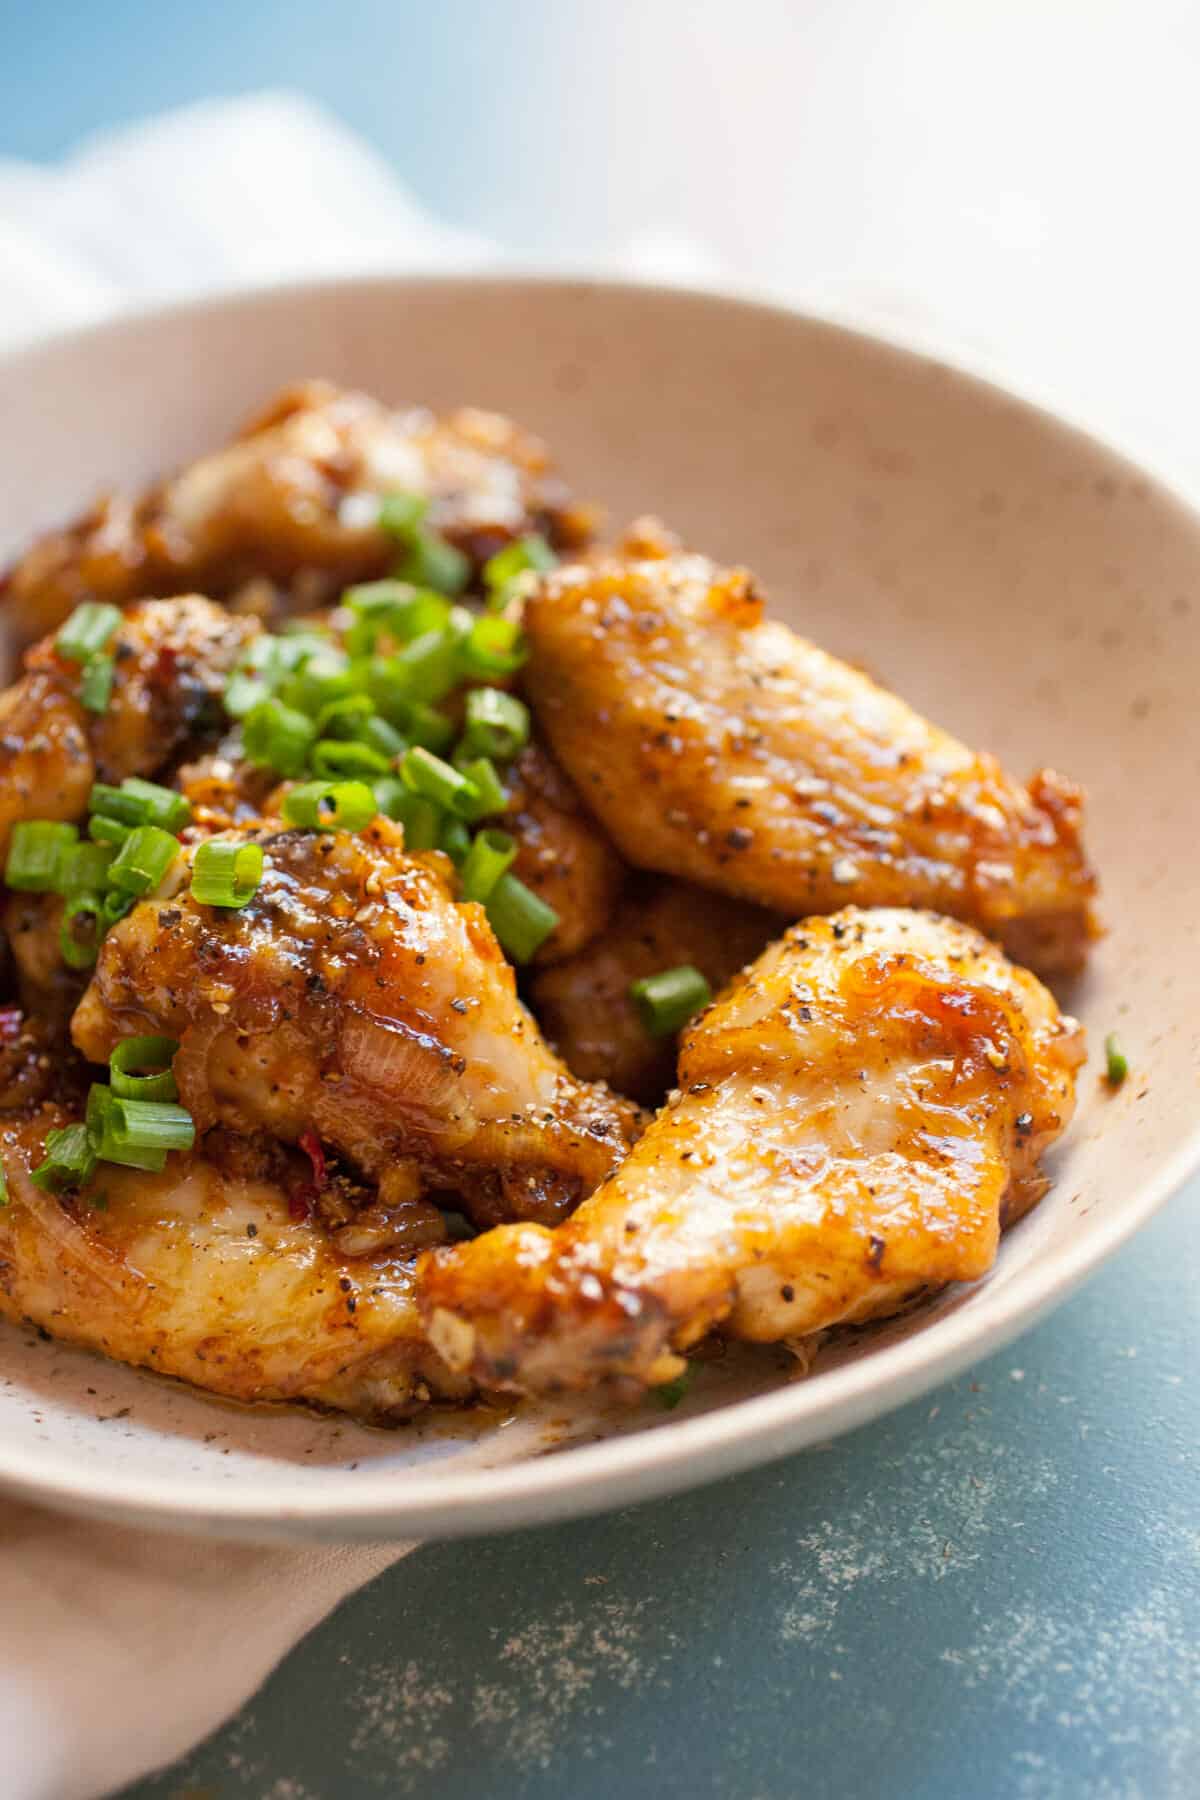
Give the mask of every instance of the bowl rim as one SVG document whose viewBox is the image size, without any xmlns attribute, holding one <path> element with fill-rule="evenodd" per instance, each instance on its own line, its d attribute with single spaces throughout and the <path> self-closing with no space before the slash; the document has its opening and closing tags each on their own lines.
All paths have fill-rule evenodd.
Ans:
<svg viewBox="0 0 1200 1800">
<path fill-rule="evenodd" d="M 252 1475 L 234 1485 L 208 1478 L 134 1474 L 0 1443 L 0 1487 L 54 1507 L 172 1530 L 192 1529 L 276 1539 L 456 1536 L 549 1522 L 717 1479 L 853 1428 L 922 1394 L 1013 1339 L 1077 1287 L 1140 1228 L 1200 1165 L 1200 1123 L 1112 1216 L 1091 1223 L 995 1288 L 979 1282 L 966 1303 L 921 1330 L 805 1383 L 794 1383 L 696 1415 L 524 1460 L 459 1470 L 442 1463 L 432 1478 L 419 1469 L 358 1468 L 337 1485 L 282 1503 L 273 1491 L 255 1491 Z M 121 335 L 228 312 L 268 313 L 277 305 L 320 305 L 353 293 L 469 288 L 604 293 L 744 312 L 810 325 L 917 360 L 931 359 L 956 377 L 1032 412 L 1043 426 L 1078 437 L 1155 485 L 1200 530 L 1200 517 L 1176 475 L 1165 476 L 1145 454 L 1133 454 L 972 352 L 925 332 L 867 323 L 850 309 L 797 304 L 746 286 L 622 278 L 588 269 L 495 269 L 257 282 L 187 299 L 124 310 L 114 317 L 36 336 L 0 352 L 0 384 L 13 372 L 71 349 L 99 353 Z"/>
</svg>

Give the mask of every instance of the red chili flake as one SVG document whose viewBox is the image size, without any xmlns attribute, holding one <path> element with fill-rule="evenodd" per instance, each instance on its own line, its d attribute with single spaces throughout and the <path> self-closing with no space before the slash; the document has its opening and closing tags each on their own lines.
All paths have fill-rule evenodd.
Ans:
<svg viewBox="0 0 1200 1800">
<path fill-rule="evenodd" d="M 5 1007 L 0 1009 L 0 1042 L 10 1043 L 16 1041 L 20 1035 L 23 1017 L 22 1010 L 18 1007 Z"/>
<path fill-rule="evenodd" d="M 319 1139 L 314 1131 L 308 1130 L 299 1138 L 299 1146 L 310 1160 L 315 1187 L 319 1192 L 327 1184 L 327 1168 L 325 1154 Z"/>
<path fill-rule="evenodd" d="M 175 680 L 178 660 L 178 652 L 172 645 L 162 645 L 158 651 L 151 679 L 153 684 L 169 688 Z"/>
<path fill-rule="evenodd" d="M 317 1196 L 315 1188 L 308 1184 L 303 1184 L 290 1195 L 288 1203 L 289 1216 L 294 1222 L 305 1222 L 311 1217 Z"/>
</svg>

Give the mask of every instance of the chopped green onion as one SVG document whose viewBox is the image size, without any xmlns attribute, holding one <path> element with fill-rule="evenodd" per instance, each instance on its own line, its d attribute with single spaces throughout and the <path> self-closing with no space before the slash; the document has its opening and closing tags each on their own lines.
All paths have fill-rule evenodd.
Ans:
<svg viewBox="0 0 1200 1800">
<path fill-rule="evenodd" d="M 317 780 L 294 787 L 284 797 L 282 811 L 285 822 L 294 826 L 327 830 L 359 831 L 369 824 L 376 814 L 376 805 L 372 789 L 365 782 Z"/>
<path fill-rule="evenodd" d="M 103 902 L 103 917 L 106 930 L 116 924 L 131 912 L 137 901 L 138 895 L 111 890 L 106 895 Z"/>
<path fill-rule="evenodd" d="M 485 614 L 475 619 L 471 631 L 459 651 L 461 665 L 469 677 L 484 680 L 512 675 L 522 666 L 528 656 L 523 633 L 517 620 L 494 614 Z"/>
<path fill-rule="evenodd" d="M 79 970 L 91 967 L 96 963 L 105 929 L 103 901 L 99 895 L 82 893 L 71 898 L 64 909 L 59 931 L 59 947 L 63 962 L 70 968 Z"/>
<path fill-rule="evenodd" d="M 1106 1079 L 1112 1087 L 1119 1087 L 1128 1076 L 1128 1062 L 1115 1032 L 1106 1036 L 1104 1044 L 1106 1061 Z"/>
<path fill-rule="evenodd" d="M 401 765 L 401 774 L 412 791 L 434 802 L 443 808 L 465 817 L 480 800 L 480 790 L 472 780 L 422 746 L 415 746 L 407 751 Z"/>
<path fill-rule="evenodd" d="M 709 1004 L 712 997 L 710 986 L 702 973 L 692 965 L 680 965 L 630 983 L 629 994 L 637 1009 L 644 1028 L 653 1036 L 668 1036 L 680 1030 L 694 1014 Z"/>
<path fill-rule="evenodd" d="M 680 1376 L 671 1381 L 661 1384 L 649 1390 L 651 1397 L 665 1410 L 674 1410 L 682 1401 L 691 1385 L 693 1374 L 693 1366 L 689 1365 Z"/>
<path fill-rule="evenodd" d="M 52 1191 L 68 1186 L 82 1186 L 92 1177 L 96 1163 L 96 1154 L 86 1126 L 80 1122 L 48 1132 L 45 1141 L 45 1160 L 31 1172 L 31 1179 L 38 1187 Z"/>
<path fill-rule="evenodd" d="M 356 691 L 356 677 L 348 659 L 335 652 L 328 652 L 288 676 L 278 689 L 278 698 L 288 706 L 315 718 L 325 706 Z"/>
<path fill-rule="evenodd" d="M 316 719 L 315 730 L 317 738 L 356 739 L 366 721 L 376 715 L 374 703 L 367 693 L 351 693 L 330 702 L 322 708 Z"/>
<path fill-rule="evenodd" d="M 110 702 L 115 672 L 115 663 L 112 655 L 96 654 L 89 658 L 84 667 L 80 691 L 80 702 L 86 710 L 99 715 L 107 711 Z"/>
<path fill-rule="evenodd" d="M 469 853 L 473 837 L 468 826 L 464 821 L 449 814 L 442 814 L 438 833 L 437 846 L 457 865 L 461 864 Z"/>
<path fill-rule="evenodd" d="M 2 1160 L 0 1160 L 0 1208 L 9 1205 L 9 1193 L 6 1172 Z"/>
<path fill-rule="evenodd" d="M 451 720 L 431 706 L 419 701 L 412 703 L 409 709 L 407 733 L 413 744 L 439 754 L 450 747 L 454 737 L 454 727 Z"/>
<path fill-rule="evenodd" d="M 443 628 L 448 621 L 450 609 L 447 597 L 430 589 L 416 588 L 406 582 L 386 580 L 347 589 L 342 600 L 356 615 L 345 637 L 345 647 L 352 656 L 372 652 L 380 638 L 384 636 L 407 643 L 427 632 Z"/>
<path fill-rule="evenodd" d="M 142 896 L 157 888 L 180 850 L 179 839 L 155 825 L 146 825 L 132 829 L 109 868 L 108 877 L 110 887 L 122 893 Z"/>
<path fill-rule="evenodd" d="M 55 648 L 60 656 L 80 664 L 86 663 L 93 655 L 104 650 L 121 621 L 121 611 L 116 607 L 108 603 L 86 602 L 76 608 L 60 628 L 55 639 Z"/>
<path fill-rule="evenodd" d="M 440 811 L 433 803 L 412 792 L 402 778 L 390 776 L 375 783 L 374 790 L 378 809 L 388 817 L 401 823 L 404 829 L 405 849 L 414 851 L 437 848 Z"/>
<path fill-rule="evenodd" d="M 485 564 L 483 570 L 484 580 L 490 594 L 489 607 L 504 606 L 512 596 L 514 584 L 527 571 L 546 572 L 558 566 L 558 559 L 544 538 L 538 534 L 530 534 L 498 550 Z"/>
<path fill-rule="evenodd" d="M 369 718 L 364 719 L 357 734 L 357 740 L 381 754 L 389 764 L 404 753 L 409 746 L 409 741 L 397 730 L 378 714 L 372 714 Z"/>
<path fill-rule="evenodd" d="M 96 782 L 89 793 L 88 809 L 91 814 L 102 816 L 128 826 L 156 826 L 175 833 L 191 822 L 192 808 L 186 797 L 172 789 L 135 777 L 127 777 L 118 788 Z"/>
<path fill-rule="evenodd" d="M 178 1041 L 165 1036 L 140 1036 L 125 1040 L 117 1045 L 110 1058 L 111 1092 L 119 1098 L 174 1102 L 179 1098 L 171 1064 L 180 1046 Z"/>
<path fill-rule="evenodd" d="M 190 894 L 197 903 L 227 908 L 242 908 L 254 896 L 261 882 L 264 864 L 264 853 L 261 844 L 214 839 L 203 842 L 197 849 L 193 860 Z"/>
<path fill-rule="evenodd" d="M 314 773 L 325 777 L 336 776 L 371 778 L 389 772 L 391 759 L 362 742 L 327 739 L 315 744 L 309 760 Z"/>
<path fill-rule="evenodd" d="M 425 633 L 407 645 L 391 662 L 397 680 L 407 698 L 433 703 L 443 698 L 459 684 L 459 650 L 466 633 L 454 622 L 438 630 Z"/>
<path fill-rule="evenodd" d="M 93 815 L 88 822 L 89 837 L 97 843 L 110 847 L 118 847 L 124 843 L 132 828 L 114 819 L 99 815 Z"/>
<path fill-rule="evenodd" d="M 481 686 L 468 690 L 465 703 L 465 724 L 462 743 L 465 750 L 476 755 L 483 755 L 499 761 L 511 761 L 529 742 L 531 724 L 529 710 L 519 698 L 496 687 Z"/>
<path fill-rule="evenodd" d="M 6 863 L 4 880 L 10 889 L 28 892 L 59 891 L 65 860 L 77 842 L 77 828 L 70 823 L 44 820 L 20 820 L 13 827 Z"/>
<path fill-rule="evenodd" d="M 432 589 L 444 594 L 457 595 L 467 587 L 471 574 L 470 559 L 446 540 L 427 530 L 419 529 L 412 534 L 407 551 L 395 571 L 399 578 L 419 587 Z"/>
<path fill-rule="evenodd" d="M 380 528 L 391 535 L 407 542 L 417 533 L 428 510 L 429 500 L 426 496 L 395 491 L 382 497 L 379 505 L 378 522 Z"/>
<path fill-rule="evenodd" d="M 58 890 L 65 895 L 102 893 L 107 884 L 108 871 L 115 854 L 114 846 L 108 844 L 84 841 L 72 845 L 62 861 Z"/>
<path fill-rule="evenodd" d="M 284 704 L 279 699 L 271 698 L 259 702 L 244 718 L 242 726 L 243 747 L 248 760 L 257 766 L 268 768 L 285 777 L 294 777 L 303 771 L 316 736 L 316 728 L 306 714 Z"/>
<path fill-rule="evenodd" d="M 115 1143 L 137 1149 L 166 1150 L 188 1150 L 193 1147 L 196 1135 L 194 1121 L 186 1109 L 174 1103 L 121 1097 L 114 1094 L 107 1113 L 107 1132 Z"/>
<path fill-rule="evenodd" d="M 476 833 L 462 866 L 461 877 L 463 898 L 484 903 L 498 882 L 516 858 L 518 846 L 511 834 L 488 828 Z"/>
<path fill-rule="evenodd" d="M 464 817 L 474 821 L 503 812 L 507 809 L 508 797 L 504 784 L 491 760 L 484 756 L 458 765 L 462 774 L 477 788 L 479 797 L 475 802 L 471 802 L 465 799 L 459 809 Z"/>
<path fill-rule="evenodd" d="M 222 696 L 222 700 L 226 713 L 235 720 L 243 718 L 271 695 L 271 684 L 267 679 L 236 669 L 227 680 Z"/>
<path fill-rule="evenodd" d="M 97 1156 L 100 1160 L 160 1173 L 166 1165 L 166 1153 L 165 1149 L 149 1148 L 144 1149 L 116 1143 L 109 1129 L 111 1110 L 116 1098 L 107 1085 L 93 1084 L 89 1092 L 86 1109 L 86 1127 Z"/>
<path fill-rule="evenodd" d="M 559 914 L 510 872 L 506 872 L 497 881 L 487 898 L 486 909 L 495 935 L 503 948 L 518 963 L 528 963 L 559 924 Z"/>
</svg>

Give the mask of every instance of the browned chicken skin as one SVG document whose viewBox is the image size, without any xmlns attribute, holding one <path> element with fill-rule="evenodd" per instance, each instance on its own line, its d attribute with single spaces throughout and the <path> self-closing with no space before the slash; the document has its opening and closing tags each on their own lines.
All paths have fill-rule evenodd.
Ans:
<svg viewBox="0 0 1200 1800">
<path fill-rule="evenodd" d="M 686 883 L 644 876 L 636 878 L 610 925 L 577 954 L 536 975 L 529 990 L 532 1003 L 545 1032 L 574 1073 L 584 1080 L 603 1080 L 618 1091 L 647 1104 L 657 1104 L 676 1078 L 676 1037 L 653 1037 L 646 1031 L 629 993 L 631 982 L 684 963 L 698 968 L 715 993 L 785 927 L 778 916 Z"/>
<path fill-rule="evenodd" d="M 117 784 L 127 776 L 154 776 L 186 745 L 201 722 L 218 711 L 217 699 L 241 650 L 259 628 L 254 620 L 237 618 L 199 595 L 187 595 L 165 600 L 149 600 L 128 608 L 108 647 L 114 659 L 114 681 L 106 712 L 89 714 L 79 701 L 81 667 L 59 656 L 50 637 L 26 654 L 26 672 L 0 696 L 0 861 L 5 857 L 12 824 L 21 819 L 75 819 L 83 816 L 94 780 Z"/>
<path fill-rule="evenodd" d="M 27 1176 L 41 1158 L 45 1132 L 67 1120 L 62 1111 L 49 1107 L 26 1119 L 0 1122 L 0 1149 L 7 1172 L 11 1202 L 0 1210 L 0 1315 L 31 1321 L 63 1340 L 185 1380 L 239 1401 L 304 1400 L 383 1421 L 401 1418 L 433 1396 L 464 1397 L 471 1384 L 450 1372 L 428 1345 L 416 1311 L 412 1258 L 387 1252 L 352 1259 L 341 1254 L 316 1223 L 297 1214 L 270 1155 L 233 1166 L 207 1155 L 174 1156 L 161 1176 L 105 1164 L 84 1194 L 64 1198 L 43 1192 Z"/>
<path fill-rule="evenodd" d="M 219 1121 L 242 1133 L 264 1130 L 290 1143 L 311 1132 L 349 1160 L 389 1204 L 404 1204 L 428 1189 L 457 1192 L 480 1223 L 507 1217 L 558 1218 L 616 1166 L 640 1124 L 637 1109 L 601 1088 L 578 1083 L 554 1055 L 516 995 L 515 981 L 479 906 L 453 902 L 440 857 L 406 857 L 400 828 L 379 820 L 361 835 L 262 831 L 267 867 L 254 899 L 240 911 L 200 906 L 186 894 L 141 904 L 109 934 L 73 1024 L 74 1042 L 90 1060 L 104 1063 L 121 1037 L 162 1032 L 182 1042 L 174 1067 L 181 1098 L 202 1130 Z"/>
<path fill-rule="evenodd" d="M 286 590 L 275 598 L 283 612 L 321 604 L 346 583 L 386 572 L 396 546 L 378 527 L 375 500 L 393 490 L 429 496 L 431 526 L 479 562 L 509 540 L 537 530 L 564 544 L 585 540 L 588 522 L 573 511 L 540 443 L 503 417 L 465 407 L 440 419 L 421 409 L 395 411 L 362 394 L 340 391 L 325 382 L 307 382 L 286 390 L 227 447 L 206 456 L 136 500 L 117 495 L 103 500 L 70 527 L 38 540 L 0 582 L 0 621 L 18 644 L 52 629 L 84 598 L 116 601 L 195 588 L 229 597 L 249 581 L 264 581 Z"/>
<path fill-rule="evenodd" d="M 690 554 L 563 568 L 543 579 L 525 608 L 532 655 L 524 679 L 549 744 L 623 855 L 637 866 L 677 875 L 794 917 L 850 904 L 927 906 L 958 916 L 999 937 L 1013 954 L 1045 972 L 1078 967 L 1095 930 L 1091 908 L 1095 884 L 1080 842 L 1081 797 L 1074 785 L 1047 771 L 1023 788 L 986 755 L 975 755 L 860 673 L 763 617 L 763 602 L 751 578 Z"/>
<path fill-rule="evenodd" d="M 980 1277 L 994 1262 L 1001 1224 L 1043 1191 L 1037 1160 L 1069 1123 L 1082 1035 L 1038 982 L 971 929 L 928 913 L 850 910 L 796 925 L 694 1022 L 682 1041 L 678 1090 L 614 1175 L 557 1231 L 512 1224 L 422 1258 L 418 1286 L 432 1341 L 452 1366 L 490 1386 L 538 1390 L 663 1381 L 679 1371 L 678 1355 L 712 1328 L 757 1341 L 792 1339 L 838 1323 L 883 1316 L 923 1289 Z"/>
<path fill-rule="evenodd" d="M 606 928 L 616 906 L 626 870 L 603 830 L 585 809 L 576 790 L 546 748 L 535 739 L 516 760 L 509 785 L 509 812 L 502 822 L 519 844 L 513 873 L 557 912 L 560 921 L 534 959 L 543 966 L 574 955 Z"/>
</svg>

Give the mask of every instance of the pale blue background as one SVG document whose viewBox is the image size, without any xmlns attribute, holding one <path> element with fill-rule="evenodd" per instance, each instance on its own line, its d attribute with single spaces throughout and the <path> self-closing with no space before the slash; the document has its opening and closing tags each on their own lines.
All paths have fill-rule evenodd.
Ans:
<svg viewBox="0 0 1200 1800">
<path fill-rule="evenodd" d="M 699 1493 L 593 1522 L 418 1552 L 324 1624 L 237 1721 L 172 1774 L 135 1790 L 140 1800 L 359 1800 L 375 1794 L 461 1800 L 682 1800 L 714 1795 L 736 1800 L 1009 1800 L 1190 1800 L 1200 1792 L 1200 1388 L 1196 1194 L 1176 1204 L 1083 1293 L 1023 1342 L 927 1400 L 834 1446 Z M 1200 317 L 1193 200 L 1200 62 L 1194 9 L 1173 5 L 870 5 L 564 0 L 207 4 L 16 5 L 0 0 L 0 152 L 52 158 L 84 133 L 205 95 L 291 85 L 336 110 L 393 160 L 429 207 L 524 250 L 608 251 L 647 231 L 698 235 L 733 272 L 949 317 L 963 336 L 1005 351 L 1020 373 L 1069 386 L 1081 410 L 1183 467 L 1200 464 L 1191 394 L 1155 369 Z"/>
</svg>

